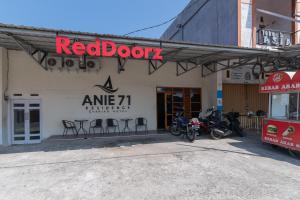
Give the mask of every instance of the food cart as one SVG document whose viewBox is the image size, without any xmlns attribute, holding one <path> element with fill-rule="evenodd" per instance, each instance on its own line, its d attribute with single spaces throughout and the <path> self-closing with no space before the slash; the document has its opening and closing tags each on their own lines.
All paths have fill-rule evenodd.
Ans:
<svg viewBox="0 0 300 200">
<path fill-rule="evenodd" d="M 299 99 L 300 87 L 300 71 L 295 72 L 276 72 L 269 76 L 265 83 L 260 85 L 260 89 L 259 89 L 261 93 L 269 93 L 269 107 L 268 116 L 263 119 L 262 132 L 262 142 L 268 143 L 286 148 L 295 151 L 300 152 L 300 108 L 299 110 L 300 103 Z"/>
</svg>

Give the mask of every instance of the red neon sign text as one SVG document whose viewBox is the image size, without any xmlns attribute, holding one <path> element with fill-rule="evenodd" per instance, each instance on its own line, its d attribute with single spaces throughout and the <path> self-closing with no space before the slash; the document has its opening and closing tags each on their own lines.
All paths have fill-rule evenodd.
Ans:
<svg viewBox="0 0 300 200">
<path fill-rule="evenodd" d="M 70 55 L 74 54 L 80 56 L 87 54 L 90 56 L 98 56 L 109 57 L 118 56 L 122 58 L 127 58 L 131 57 L 137 59 L 144 59 L 163 60 L 163 56 L 161 55 L 162 49 L 160 48 L 139 47 L 139 46 L 130 47 L 126 45 L 121 45 L 117 46 L 114 42 L 104 40 L 96 39 L 95 42 L 85 44 L 81 42 L 75 42 L 71 44 L 71 40 L 68 37 L 58 36 L 56 38 L 56 52 L 59 54 L 65 54 Z"/>
</svg>

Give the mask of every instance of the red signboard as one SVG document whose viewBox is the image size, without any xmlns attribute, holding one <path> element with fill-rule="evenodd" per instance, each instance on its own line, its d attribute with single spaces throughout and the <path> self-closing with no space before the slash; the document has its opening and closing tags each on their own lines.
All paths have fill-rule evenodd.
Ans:
<svg viewBox="0 0 300 200">
<path fill-rule="evenodd" d="M 291 82 L 291 78 L 290 77 L 287 73 L 283 72 L 277 72 L 269 76 L 267 80 L 264 84 L 260 85 L 260 91 L 261 93 L 276 92 L 285 92 L 289 90 Z"/>
<path fill-rule="evenodd" d="M 290 149 L 298 151 L 300 151 L 300 123 L 288 121 L 284 121 L 272 119 L 265 119 L 263 120 L 262 141 L 264 142 L 277 145 L 280 146 Z"/>
<path fill-rule="evenodd" d="M 260 85 L 260 91 L 261 93 L 280 92 L 299 91 L 300 91 L 300 71 L 298 71 L 293 75 L 292 79 L 286 72 L 277 72 L 273 74 L 269 77 L 265 83 Z"/>
<path fill-rule="evenodd" d="M 81 42 L 77 41 L 72 43 L 68 37 L 58 36 L 56 38 L 56 53 L 61 54 L 83 56 L 83 55 L 96 56 L 111 57 L 118 56 L 122 58 L 148 59 L 157 60 L 163 60 L 163 56 L 161 55 L 162 49 L 160 48 L 155 48 L 135 46 L 119 45 L 111 41 L 96 39 L 95 42 L 85 44 Z"/>
</svg>

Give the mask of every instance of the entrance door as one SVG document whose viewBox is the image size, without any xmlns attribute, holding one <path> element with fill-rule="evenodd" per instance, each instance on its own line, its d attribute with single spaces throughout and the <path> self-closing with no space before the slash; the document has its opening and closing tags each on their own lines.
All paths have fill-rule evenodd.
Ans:
<svg viewBox="0 0 300 200">
<path fill-rule="evenodd" d="M 38 100 L 14 100 L 12 104 L 12 143 L 15 144 L 26 144 L 39 143 L 41 140 L 41 134 L 40 105 L 40 101 Z"/>
<path fill-rule="evenodd" d="M 165 129 L 165 94 L 163 93 L 157 93 L 157 127 L 159 130 L 164 129 Z"/>
<path fill-rule="evenodd" d="M 172 92 L 158 92 L 157 95 L 157 125 L 158 129 L 166 129 L 171 125 L 172 121 L 172 112 L 173 108 L 172 101 Z"/>
<path fill-rule="evenodd" d="M 170 92 L 166 92 L 164 96 L 165 96 L 165 128 L 167 129 L 172 123 L 173 108 L 172 99 L 172 93 Z"/>
<path fill-rule="evenodd" d="M 201 110 L 201 88 L 169 88 L 157 87 L 157 125 L 158 129 L 167 129 L 171 125 L 172 121 L 178 112 L 183 112 L 184 116 L 189 118 L 194 117 L 198 117 Z"/>
</svg>

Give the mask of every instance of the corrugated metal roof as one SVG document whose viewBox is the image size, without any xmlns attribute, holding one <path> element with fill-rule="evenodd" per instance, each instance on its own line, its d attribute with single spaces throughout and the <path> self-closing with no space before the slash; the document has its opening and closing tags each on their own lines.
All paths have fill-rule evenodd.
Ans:
<svg viewBox="0 0 300 200">
<path fill-rule="evenodd" d="M 232 46 L 209 45 L 193 43 L 171 41 L 138 37 L 133 37 L 94 33 L 74 31 L 55 29 L 41 28 L 25 26 L 20 26 L 4 24 L 0 24 L 0 46 L 5 48 L 18 50 L 21 49 L 15 41 L 9 35 L 13 35 L 25 43 L 31 45 L 37 49 L 55 53 L 56 50 L 55 45 L 55 39 L 57 35 L 67 36 L 72 40 L 78 40 L 84 43 L 93 42 L 96 38 L 114 41 L 118 45 L 123 44 L 135 46 L 134 45 L 153 47 L 160 47 L 163 49 L 164 61 L 192 61 L 196 63 L 210 62 L 220 60 L 239 58 L 244 58 L 258 56 L 274 56 L 280 51 L 274 52 L 274 51 L 250 48 L 243 48 Z"/>
</svg>

